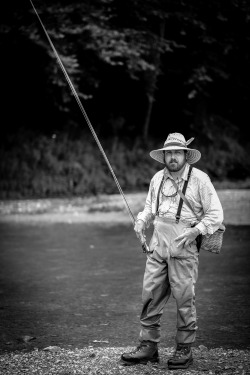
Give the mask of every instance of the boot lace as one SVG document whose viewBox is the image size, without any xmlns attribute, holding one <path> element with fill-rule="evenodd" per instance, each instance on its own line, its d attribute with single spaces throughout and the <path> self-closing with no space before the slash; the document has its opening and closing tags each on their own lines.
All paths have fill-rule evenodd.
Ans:
<svg viewBox="0 0 250 375">
<path fill-rule="evenodd" d="M 186 346 L 182 347 L 183 346 L 177 346 L 174 356 L 176 358 L 180 358 L 184 356 L 188 355 L 188 354 L 190 350 L 190 348 Z"/>
<path fill-rule="evenodd" d="M 135 353 L 139 351 L 140 352 L 142 350 L 144 350 L 142 349 L 151 345 L 147 342 L 146 341 L 142 341 L 136 348 L 132 353 Z"/>
</svg>

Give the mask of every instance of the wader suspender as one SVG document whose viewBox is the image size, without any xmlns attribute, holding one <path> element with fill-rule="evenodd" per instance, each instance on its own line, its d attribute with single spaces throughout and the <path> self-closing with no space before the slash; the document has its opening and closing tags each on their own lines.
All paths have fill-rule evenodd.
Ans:
<svg viewBox="0 0 250 375">
<path fill-rule="evenodd" d="M 187 205 L 190 209 L 195 215 L 198 219 L 198 217 L 191 205 L 185 196 L 185 194 L 188 182 L 191 174 L 192 168 L 192 166 L 190 166 L 187 180 L 186 180 L 182 191 L 178 190 L 178 187 L 174 180 L 172 181 L 178 192 L 180 196 L 180 200 L 178 210 L 176 217 L 176 222 L 178 223 L 180 218 L 181 208 L 182 210 L 183 200 L 184 200 Z M 202 234 L 199 234 L 196 238 L 196 243 L 198 251 L 199 253 L 200 249 L 202 240 Z M 192 227 L 196 225 L 194 224 L 190 226 Z"/>
<path fill-rule="evenodd" d="M 184 184 L 182 191 L 182 192 L 179 190 L 177 185 L 173 179 L 171 179 L 172 182 L 176 189 L 179 194 L 182 193 L 183 196 L 185 196 L 185 194 L 192 169 L 192 166 L 190 166 L 188 174 L 187 179 Z M 176 223 L 178 223 L 180 219 L 180 216 L 182 208 L 183 203 L 183 199 L 181 196 L 180 199 L 179 204 L 176 216 Z M 156 211 L 156 216 L 158 213 L 159 203 L 159 199 L 160 193 L 164 180 L 164 174 L 160 184 L 157 196 Z"/>
<path fill-rule="evenodd" d="M 189 179 L 191 174 L 192 168 L 192 166 L 190 166 L 188 174 L 187 179 L 184 184 L 182 191 L 183 192 L 179 191 L 178 187 L 174 180 L 172 180 L 172 182 L 176 189 L 179 194 L 182 193 L 184 197 L 185 195 Z M 181 215 L 180 216 L 183 204 L 183 199 L 181 195 L 178 208 L 176 216 L 176 223 L 178 223 L 180 219 Z"/>
</svg>

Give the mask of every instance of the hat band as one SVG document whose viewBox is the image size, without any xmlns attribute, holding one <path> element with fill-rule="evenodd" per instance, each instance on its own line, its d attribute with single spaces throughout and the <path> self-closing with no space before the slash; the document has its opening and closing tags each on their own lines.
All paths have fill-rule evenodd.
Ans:
<svg viewBox="0 0 250 375">
<path fill-rule="evenodd" d="M 175 146 L 183 147 L 187 148 L 186 144 L 179 142 L 169 142 L 167 143 L 166 144 L 165 142 L 164 147 Z"/>
</svg>

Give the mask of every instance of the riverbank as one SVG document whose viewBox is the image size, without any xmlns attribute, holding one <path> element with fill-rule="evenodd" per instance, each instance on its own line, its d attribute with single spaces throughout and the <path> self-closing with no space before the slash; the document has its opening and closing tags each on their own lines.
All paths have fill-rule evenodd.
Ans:
<svg viewBox="0 0 250 375">
<path fill-rule="evenodd" d="M 237 350 L 225 350 L 221 348 L 212 349 L 208 350 L 205 346 L 201 346 L 193 350 L 194 364 L 186 370 L 181 370 L 169 371 L 167 367 L 167 360 L 173 352 L 174 348 L 161 348 L 159 351 L 161 362 L 155 365 L 150 364 L 125 367 L 119 364 L 120 355 L 125 351 L 130 351 L 134 349 L 133 347 L 112 347 L 96 348 L 92 346 L 84 349 L 66 350 L 56 347 L 44 348 L 47 350 L 36 350 L 29 353 L 19 353 L 7 354 L 0 356 L 0 370 L 2 369 L 2 374 L 9 375 L 26 374 L 49 375 L 57 374 L 64 375 L 125 375 L 144 375 L 155 374 L 159 375 L 174 374 L 190 375 L 188 374 L 203 375 L 222 374 L 226 375 L 233 374 L 245 375 L 249 374 L 250 362 L 249 351 Z"/>
<path fill-rule="evenodd" d="M 27 222 L 31 223 L 44 222 L 63 222 L 70 223 L 79 222 L 92 223 L 96 222 L 112 224 L 113 223 L 130 223 L 131 221 L 124 204 L 122 197 L 118 194 L 112 195 L 101 195 L 94 197 L 82 198 L 82 197 L 66 199 L 47 199 L 25 200 L 10 200 L 0 201 L 0 222 Z M 226 225 L 250 225 L 250 189 L 226 189 L 217 191 L 224 210 L 224 221 Z M 126 198 L 133 213 L 136 216 L 138 212 L 142 210 L 146 199 L 146 193 L 134 193 L 132 194 L 126 194 Z"/>
</svg>

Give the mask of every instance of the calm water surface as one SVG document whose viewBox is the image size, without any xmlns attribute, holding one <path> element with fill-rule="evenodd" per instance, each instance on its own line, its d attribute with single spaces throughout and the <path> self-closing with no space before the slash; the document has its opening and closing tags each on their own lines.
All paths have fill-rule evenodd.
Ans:
<svg viewBox="0 0 250 375">
<path fill-rule="evenodd" d="M 0 289 L 1 303 L 0 308 L 1 350 L 43 348 L 50 345 L 58 345 L 62 347 L 82 347 L 88 345 L 123 346 L 136 344 L 139 327 L 139 317 L 141 306 L 141 288 L 145 261 L 145 257 L 130 226 L 120 225 L 109 227 L 98 225 L 74 224 L 6 224 L 0 223 L 0 262 L 1 266 L 0 281 Z M 250 259 L 250 226 L 227 226 L 223 249 L 220 256 L 203 252 L 200 256 L 199 277 L 197 287 L 197 305 L 199 330 L 196 345 L 205 345 L 209 347 L 250 348 L 250 287 L 250 275 L 249 271 Z M 165 309 L 162 321 L 162 346 L 174 346 L 176 321 L 175 300 L 171 298 Z M 19 338 L 26 335 L 36 338 L 27 344 L 21 342 Z"/>
</svg>

